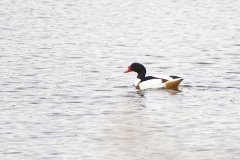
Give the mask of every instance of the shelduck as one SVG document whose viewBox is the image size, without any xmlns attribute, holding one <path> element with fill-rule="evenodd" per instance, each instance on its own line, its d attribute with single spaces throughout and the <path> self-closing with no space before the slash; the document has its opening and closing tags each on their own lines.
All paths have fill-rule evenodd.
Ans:
<svg viewBox="0 0 240 160">
<path fill-rule="evenodd" d="M 180 83 L 182 82 L 183 78 L 176 76 L 170 75 L 172 76 L 145 76 L 146 74 L 146 69 L 142 64 L 138 63 L 132 63 L 124 73 L 132 72 L 133 71 L 138 73 L 137 77 L 135 80 L 134 85 L 135 85 L 137 89 L 141 89 L 142 90 L 151 88 L 154 89 L 160 88 L 171 89 L 177 89 Z"/>
</svg>

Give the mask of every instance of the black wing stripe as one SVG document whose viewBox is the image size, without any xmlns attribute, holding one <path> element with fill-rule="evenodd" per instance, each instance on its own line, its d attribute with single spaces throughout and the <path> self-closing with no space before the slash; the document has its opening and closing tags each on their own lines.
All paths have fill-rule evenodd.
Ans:
<svg viewBox="0 0 240 160">
<path fill-rule="evenodd" d="M 171 75 L 172 76 L 168 76 L 174 79 L 178 79 L 182 77 L 180 77 Z"/>
<path fill-rule="evenodd" d="M 144 77 L 140 82 L 141 84 L 141 82 L 153 79 L 161 79 L 156 77 L 150 76 L 146 76 L 148 77 Z"/>
</svg>

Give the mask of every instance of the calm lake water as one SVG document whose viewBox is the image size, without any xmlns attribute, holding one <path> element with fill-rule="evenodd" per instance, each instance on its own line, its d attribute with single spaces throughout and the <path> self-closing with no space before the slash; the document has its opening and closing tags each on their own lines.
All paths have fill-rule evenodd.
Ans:
<svg viewBox="0 0 240 160">
<path fill-rule="evenodd" d="M 0 52 L 0 159 L 32 159 L 115 160 L 217 160 L 240 159 L 240 20 L 240 1 L 232 0 L 224 0 L 220 1 L 212 0 L 161 0 L 130 0 L 126 1 L 118 0 L 67 0 L 63 1 L 53 0 L 0 0 L 0 7 Z M 127 74 L 123 73 L 132 62 L 139 62 L 145 65 L 149 75 L 165 74 L 169 75 L 174 74 L 185 78 L 178 91 L 160 89 L 140 91 L 135 89 L 133 84 L 136 74 L 132 73 Z"/>
</svg>

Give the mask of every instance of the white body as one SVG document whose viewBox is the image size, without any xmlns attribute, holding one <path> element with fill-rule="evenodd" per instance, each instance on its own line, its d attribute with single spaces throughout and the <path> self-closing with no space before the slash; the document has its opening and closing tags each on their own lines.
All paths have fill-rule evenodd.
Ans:
<svg viewBox="0 0 240 160">
<path fill-rule="evenodd" d="M 142 90 L 150 88 L 154 89 L 159 88 L 168 88 L 167 85 L 168 84 L 172 82 L 175 82 L 175 80 L 177 84 L 179 81 L 179 84 L 182 80 L 182 78 L 174 79 L 172 77 L 166 76 L 155 76 L 153 77 L 160 78 L 160 79 L 152 79 L 145 81 L 144 81 L 140 83 L 141 80 L 138 78 L 135 79 L 134 84 L 137 87 L 139 84 L 139 88 Z M 167 82 L 163 83 L 161 79 L 165 79 L 168 80 Z"/>
<path fill-rule="evenodd" d="M 139 85 L 140 89 L 145 90 L 143 89 L 154 88 L 152 89 L 161 88 L 165 88 L 165 84 L 163 83 L 162 82 L 160 79 L 150 79 L 152 80 L 148 80 L 140 83 Z M 136 78 L 134 84 L 136 87 L 140 81 L 140 79 Z"/>
</svg>

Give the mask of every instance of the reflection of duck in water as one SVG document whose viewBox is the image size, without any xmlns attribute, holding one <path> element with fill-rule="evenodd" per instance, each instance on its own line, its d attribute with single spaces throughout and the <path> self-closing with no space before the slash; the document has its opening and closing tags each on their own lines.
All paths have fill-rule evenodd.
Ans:
<svg viewBox="0 0 240 160">
<path fill-rule="evenodd" d="M 146 73 L 146 69 L 142 64 L 138 63 L 132 63 L 131 66 L 129 66 L 127 71 L 123 72 L 126 73 L 133 71 L 138 73 L 137 77 L 135 80 L 134 85 L 135 85 L 137 89 L 142 89 L 140 90 L 151 88 L 160 88 L 173 89 L 177 89 L 178 85 L 182 82 L 183 78 L 175 76 L 160 76 L 156 77 L 150 76 L 145 77 Z"/>
</svg>

